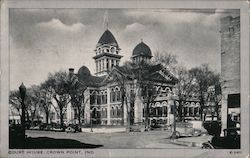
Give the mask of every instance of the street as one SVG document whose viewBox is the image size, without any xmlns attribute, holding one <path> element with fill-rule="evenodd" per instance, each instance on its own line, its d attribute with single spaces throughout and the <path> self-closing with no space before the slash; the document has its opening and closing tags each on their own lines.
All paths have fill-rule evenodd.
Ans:
<svg viewBox="0 0 250 158">
<path fill-rule="evenodd" d="M 117 133 L 86 133 L 84 132 L 76 133 L 57 132 L 49 131 L 27 130 L 26 131 L 26 135 L 29 137 L 35 138 L 40 137 L 45 137 L 57 139 L 67 139 L 76 140 L 82 143 L 95 145 L 99 145 L 100 147 L 98 148 L 109 149 L 122 149 L 155 148 L 190 148 L 192 147 L 188 147 L 174 144 L 171 143 L 169 138 L 171 133 L 169 132 L 171 131 L 161 131 L 139 132 L 133 132 L 127 133 L 123 132 Z"/>
</svg>

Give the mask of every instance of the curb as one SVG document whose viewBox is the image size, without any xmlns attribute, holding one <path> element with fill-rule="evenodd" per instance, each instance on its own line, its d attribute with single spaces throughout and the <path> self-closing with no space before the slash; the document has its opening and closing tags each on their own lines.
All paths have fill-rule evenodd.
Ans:
<svg viewBox="0 0 250 158">
<path fill-rule="evenodd" d="M 175 140 L 173 139 L 169 141 L 172 143 L 178 145 L 186 146 L 191 147 L 202 147 L 202 143 L 197 142 L 193 142 L 183 141 L 176 139 Z"/>
</svg>

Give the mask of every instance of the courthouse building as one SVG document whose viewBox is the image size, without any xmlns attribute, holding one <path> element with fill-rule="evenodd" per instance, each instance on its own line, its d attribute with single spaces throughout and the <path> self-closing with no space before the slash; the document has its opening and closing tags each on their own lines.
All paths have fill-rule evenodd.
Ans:
<svg viewBox="0 0 250 158">
<path fill-rule="evenodd" d="M 120 61 L 122 57 L 120 53 L 121 49 L 112 33 L 107 29 L 100 38 L 93 53 L 93 58 L 96 65 L 96 71 L 93 76 L 87 67 L 83 66 L 75 73 L 73 68 L 69 69 L 69 74 L 74 78 L 88 87 L 84 92 L 85 99 L 86 101 L 84 105 L 84 123 L 88 125 L 92 119 L 92 124 L 109 125 L 126 125 L 129 117 L 130 123 L 137 123 L 144 122 L 146 113 L 145 109 L 146 103 L 146 95 L 142 94 L 144 93 L 145 85 L 152 85 L 152 88 L 157 90 L 157 94 L 149 105 L 149 117 L 150 123 L 170 124 L 171 118 L 173 118 L 173 110 L 170 99 L 175 86 L 178 81 L 176 77 L 160 64 L 151 64 L 152 53 L 150 47 L 142 41 L 136 45 L 131 55 L 131 62 L 130 66 L 120 66 Z M 148 66 L 141 66 L 142 63 Z"/>
<path fill-rule="evenodd" d="M 150 47 L 142 41 L 136 45 L 131 53 L 131 59 L 130 64 L 119 65 L 122 57 L 119 45 L 112 33 L 107 29 L 100 38 L 93 53 L 93 62 L 95 62 L 96 68 L 95 72 L 93 75 L 87 67 L 83 65 L 77 72 L 72 68 L 69 69 L 69 75 L 71 79 L 79 82 L 88 87 L 84 92 L 84 105 L 83 103 L 84 113 L 82 119 L 83 123 L 87 124 L 91 123 L 101 125 L 126 125 L 128 120 L 129 120 L 131 124 L 144 122 L 146 115 L 148 116 L 149 124 L 160 124 L 169 125 L 173 123 L 173 114 L 174 110 L 173 105 L 173 100 L 176 99 L 176 107 L 178 107 L 178 98 L 173 98 L 173 94 L 175 93 L 175 87 L 178 81 L 176 77 L 164 67 L 160 64 L 154 64 L 151 62 L 152 54 Z M 190 120 L 199 120 L 200 105 L 198 100 L 191 97 L 185 104 L 183 108 L 183 114 L 185 119 Z M 74 119 L 77 123 L 77 110 L 71 106 L 67 106 L 67 114 L 64 119 L 66 123 Z M 59 122 L 59 116 L 53 116 L 52 122 Z M 153 89 L 155 96 L 150 96 L 148 93 L 152 92 Z M 151 98 L 149 103 L 148 97 Z"/>
</svg>

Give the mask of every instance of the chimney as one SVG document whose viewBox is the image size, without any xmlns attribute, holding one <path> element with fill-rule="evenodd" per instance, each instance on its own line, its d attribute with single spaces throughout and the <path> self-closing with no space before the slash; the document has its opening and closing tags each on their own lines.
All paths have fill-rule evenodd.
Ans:
<svg viewBox="0 0 250 158">
<path fill-rule="evenodd" d="M 69 68 L 69 78 L 71 78 L 74 74 L 74 68 Z"/>
</svg>

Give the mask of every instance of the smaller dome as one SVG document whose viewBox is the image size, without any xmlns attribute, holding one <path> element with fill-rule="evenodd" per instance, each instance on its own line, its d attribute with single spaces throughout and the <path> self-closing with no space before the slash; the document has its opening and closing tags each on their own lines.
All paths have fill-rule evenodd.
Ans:
<svg viewBox="0 0 250 158">
<path fill-rule="evenodd" d="M 78 71 L 78 75 L 82 77 L 87 76 L 91 76 L 90 70 L 85 66 L 82 66 Z"/>
<path fill-rule="evenodd" d="M 139 43 L 134 49 L 133 52 L 132 57 L 137 56 L 141 56 L 152 57 L 152 54 L 150 49 L 148 45 L 147 45 L 143 42 Z"/>
</svg>

